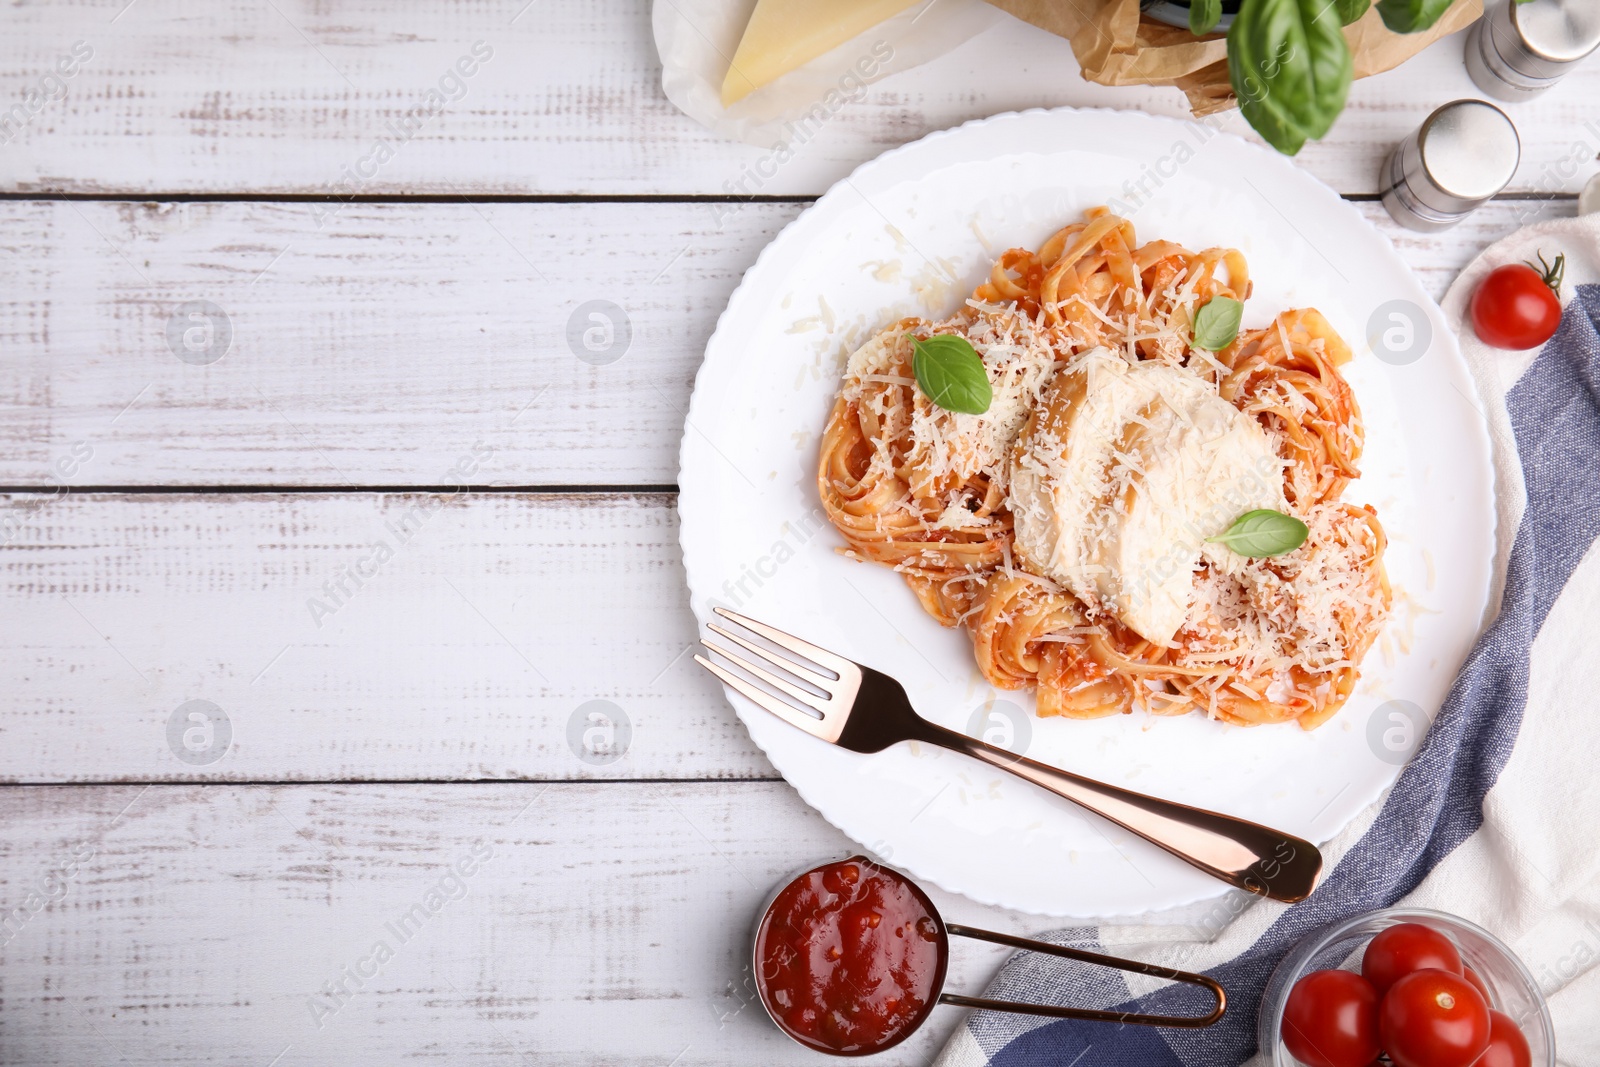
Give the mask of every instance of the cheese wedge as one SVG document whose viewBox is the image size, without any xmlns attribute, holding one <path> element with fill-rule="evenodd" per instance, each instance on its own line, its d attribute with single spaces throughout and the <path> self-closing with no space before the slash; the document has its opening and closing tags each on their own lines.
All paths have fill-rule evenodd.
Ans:
<svg viewBox="0 0 1600 1067">
<path fill-rule="evenodd" d="M 1104 349 L 1089 352 L 1059 374 L 1044 393 L 1014 449 L 1009 494 L 1018 552 L 1032 570 L 1060 582 L 1087 603 L 1098 605 L 1149 641 L 1168 644 L 1185 621 L 1193 595 L 1194 571 L 1203 554 L 1225 567 L 1227 550 L 1205 540 L 1225 530 L 1241 513 L 1258 508 L 1283 510 L 1281 462 L 1266 431 L 1220 397 L 1208 381 L 1182 368 L 1155 362 L 1132 364 Z"/>
<path fill-rule="evenodd" d="M 917 0 L 758 0 L 721 89 L 721 102 L 726 107 L 917 2 Z"/>
</svg>

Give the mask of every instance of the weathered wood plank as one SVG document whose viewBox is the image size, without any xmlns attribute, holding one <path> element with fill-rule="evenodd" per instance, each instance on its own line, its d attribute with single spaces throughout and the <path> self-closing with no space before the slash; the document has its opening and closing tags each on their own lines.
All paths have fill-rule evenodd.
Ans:
<svg viewBox="0 0 1600 1067">
<path fill-rule="evenodd" d="M 646 0 L 534 5 L 518 0 L 396 8 L 379 0 L 289 0 L 263 5 L 237 0 L 194 7 L 155 0 L 74 0 L 9 8 L 0 42 L 0 102 L 23 109 L 15 129 L 0 130 L 0 189 L 24 191 L 222 191 L 414 193 L 723 193 L 769 150 L 723 141 L 678 112 L 662 95 Z M 999 26 L 937 61 L 877 84 L 862 102 L 850 104 L 759 188 L 766 194 L 813 194 L 887 148 L 974 118 L 1027 107 L 1068 105 L 1136 108 L 1173 116 L 1187 113 L 1176 89 L 1106 88 L 1082 81 L 1067 42 L 1008 18 Z M 1344 193 L 1374 192 L 1384 152 L 1441 102 L 1478 94 L 1462 68 L 1462 34 L 1440 42 L 1397 70 L 1355 84 L 1347 110 L 1326 141 L 1304 149 L 1298 162 Z M 1576 190 L 1600 146 L 1600 130 L 1586 106 L 1600 93 L 1600 63 L 1589 63 L 1548 96 L 1514 109 L 1526 151 L 1516 189 Z M 475 72 L 448 84 L 437 114 L 414 117 L 464 56 Z M 52 81 L 63 56 L 75 73 Z M 1235 113 L 1224 127 L 1247 130 Z M 1568 162 L 1575 141 L 1588 145 Z"/>
<path fill-rule="evenodd" d="M 724 215 L 727 205 L 352 205 L 318 223 L 319 204 L 1 204 L 0 344 L 9 355 L 0 371 L 0 484 L 53 484 L 57 462 L 69 463 L 71 484 L 447 485 L 463 457 L 491 450 L 467 480 L 476 484 L 669 483 L 675 481 L 676 451 L 692 375 L 718 315 L 746 266 L 800 206 L 768 203 Z"/>
<path fill-rule="evenodd" d="M 12 202 L 0 208 L 0 485 L 52 487 L 58 485 L 458 485 L 464 460 L 472 484 L 672 484 L 690 385 L 706 341 L 740 276 L 771 237 L 801 209 L 795 204 L 352 205 L 318 222 L 321 205 L 241 203 L 171 204 Z M 1498 201 L 1446 234 L 1419 235 L 1395 226 L 1377 203 L 1360 204 L 1437 296 L 1478 249 L 1527 221 L 1573 211 L 1571 202 Z M 221 309 L 232 338 L 227 353 L 208 365 L 224 321 L 186 303 L 204 300 Z"/>
<path fill-rule="evenodd" d="M 153 1065 L 395 1063 L 607 1065 L 811 1064 L 817 1057 L 782 1037 L 751 999 L 745 962 L 751 925 L 765 893 L 799 867 L 852 853 L 852 846 L 781 783 L 617 784 L 15 788 L 0 789 L 0 908 L 0 1062 L 38 1066 L 123 1062 Z M 1012 933 L 1049 922 L 975 904 L 929 887 L 948 919 Z M 946 1007 L 906 1044 L 872 1063 L 926 1065 L 961 1015 Z M 979 989 L 1005 952 L 962 940 L 952 962 L 951 989 Z"/>
<path fill-rule="evenodd" d="M 6 618 L 0 656 L 0 781 L 679 778 L 772 777 L 774 773 L 712 682 L 686 654 L 697 630 L 687 607 L 671 496 L 362 494 L 86 495 L 12 497 L 1 513 L 10 540 L 0 551 L 0 614 Z M 219 707 L 227 724 L 188 716 Z M 615 753 L 603 753 L 608 721 Z"/>
</svg>

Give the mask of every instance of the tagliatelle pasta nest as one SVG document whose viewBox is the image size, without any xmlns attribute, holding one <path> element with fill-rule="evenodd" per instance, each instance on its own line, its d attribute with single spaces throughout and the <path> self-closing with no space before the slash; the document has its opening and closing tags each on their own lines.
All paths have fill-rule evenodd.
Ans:
<svg viewBox="0 0 1600 1067">
<path fill-rule="evenodd" d="M 1251 289 L 1246 261 L 1236 249 L 1189 250 L 1165 240 L 1138 245 L 1131 222 L 1099 208 L 1051 236 L 1037 251 L 1010 249 L 956 315 L 938 322 L 904 318 L 879 333 L 851 357 L 823 438 L 817 483 L 824 508 L 855 558 L 896 568 L 932 617 L 970 631 L 980 671 L 996 687 L 1036 689 L 1040 714 L 1087 718 L 1141 709 L 1158 714 L 1200 713 L 1239 725 L 1295 721 L 1308 730 L 1329 719 L 1350 696 L 1366 654 L 1390 611 L 1391 593 L 1382 562 L 1386 536 L 1374 510 L 1341 502 L 1346 485 L 1358 476 L 1363 436 L 1357 401 L 1338 369 L 1352 352 L 1316 309 L 1283 310 L 1265 328 L 1241 331 L 1216 352 L 1194 346 L 1195 316 L 1214 298 L 1246 301 Z M 945 410 L 917 385 L 914 342 L 949 333 L 966 339 L 982 360 L 994 397 L 982 415 Z M 1214 538 L 1254 507 L 1279 510 L 1305 524 L 1305 541 L 1288 552 L 1264 557 L 1241 556 Z"/>
</svg>

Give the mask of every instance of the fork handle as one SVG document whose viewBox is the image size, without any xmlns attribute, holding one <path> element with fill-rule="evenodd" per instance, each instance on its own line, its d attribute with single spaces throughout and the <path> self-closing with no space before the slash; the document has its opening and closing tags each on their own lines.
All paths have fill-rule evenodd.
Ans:
<svg viewBox="0 0 1600 1067">
<path fill-rule="evenodd" d="M 1313 891 L 1322 867 L 1321 853 L 1311 842 L 1259 824 L 1101 783 L 1027 758 L 923 720 L 928 732 L 919 739 L 965 754 L 1024 779 L 1100 815 L 1196 867 L 1236 887 L 1269 898 L 1290 903 L 1305 899 Z"/>
</svg>

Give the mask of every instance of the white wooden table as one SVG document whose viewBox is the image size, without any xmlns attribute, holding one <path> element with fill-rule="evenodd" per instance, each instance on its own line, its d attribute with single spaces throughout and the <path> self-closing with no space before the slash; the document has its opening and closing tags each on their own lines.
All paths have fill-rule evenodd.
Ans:
<svg viewBox="0 0 1600 1067">
<path fill-rule="evenodd" d="M 1104 89 L 1081 82 L 1065 42 L 1012 22 L 852 103 L 747 205 L 724 192 L 760 151 L 715 139 L 662 98 L 645 0 L 512 0 L 401 6 L 373 0 L 72 0 L 0 12 L 0 124 L 0 229 L 0 917 L 0 1064 L 768 1064 L 817 1062 L 764 1023 L 741 964 L 754 907 L 781 874 L 851 847 L 782 783 L 686 653 L 694 634 L 675 542 L 674 467 L 689 384 L 718 311 L 763 244 L 831 182 L 884 149 L 970 118 L 1032 105 L 1093 104 L 1183 114 L 1176 91 Z M 1471 94 L 1459 36 L 1356 88 L 1332 136 L 1300 157 L 1390 236 L 1436 295 L 1479 248 L 1525 221 L 1568 213 L 1600 145 L 1600 62 L 1515 113 L 1525 154 L 1513 191 L 1448 235 L 1421 238 L 1393 226 L 1374 199 L 1377 163 L 1437 103 Z M 624 358 L 596 367 L 575 357 L 567 320 L 589 299 L 620 304 L 632 325 Z M 567 741 L 573 714 L 593 699 L 620 707 L 632 727 L 626 756 L 603 767 L 578 759 Z M 381 161 L 372 151 L 477 41 L 493 52 L 451 101 Z M 1019 932 L 1050 923 L 934 894 L 951 919 Z M 883 1063 L 927 1063 L 959 1017 L 949 1009 Z M 956 984 L 980 986 L 1001 958 L 971 944 L 956 965 Z"/>
</svg>

